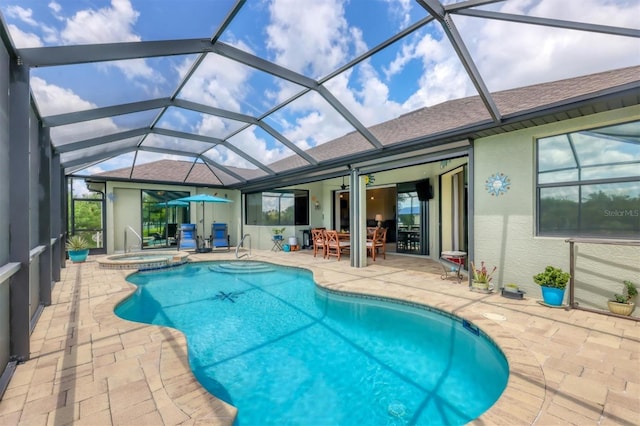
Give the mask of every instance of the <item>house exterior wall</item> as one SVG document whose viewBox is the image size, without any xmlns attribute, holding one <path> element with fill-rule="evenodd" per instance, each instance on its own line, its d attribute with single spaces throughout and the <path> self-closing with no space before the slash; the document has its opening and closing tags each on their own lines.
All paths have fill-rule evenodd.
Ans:
<svg viewBox="0 0 640 426">
<path fill-rule="evenodd" d="M 439 183 L 440 176 L 458 168 L 468 163 L 467 155 L 462 156 L 445 161 L 438 161 L 402 168 L 372 173 L 375 182 L 369 187 L 373 188 L 420 180 L 428 178 L 433 190 L 433 199 L 429 201 L 429 211 L 428 215 L 429 221 L 428 231 L 429 237 L 429 258 L 439 259 L 440 247 L 440 214 L 450 214 L 447 210 L 441 213 L 439 203 L 441 190 Z M 326 180 L 322 182 L 321 217 L 310 216 L 312 219 L 310 223 L 311 227 L 332 227 L 332 199 L 334 191 L 341 190 L 342 178 Z M 376 207 L 376 212 L 367 212 L 367 217 L 362 217 L 364 227 L 366 219 L 373 219 L 373 215 L 379 212 L 383 214 L 383 218 L 388 219 L 393 218 L 396 211 L 396 205 L 395 200 L 387 200 L 388 205 Z M 300 189 L 311 188 L 312 183 Z M 442 235 L 446 246 L 446 235 Z M 309 196 L 314 194 L 312 189 Z M 449 237 L 449 245 L 451 244 Z"/>
<path fill-rule="evenodd" d="M 532 276 L 550 265 L 569 271 L 569 244 L 565 242 L 566 238 L 536 237 L 536 183 L 535 142 L 537 138 L 588 128 L 605 126 L 640 118 L 640 107 L 635 106 L 522 130 L 476 140 L 474 144 L 474 184 L 475 198 L 474 212 L 475 262 L 483 261 L 498 268 L 495 278 L 496 284 L 516 283 L 527 292 L 530 297 L 540 297 L 540 289 L 533 283 Z M 606 299 L 611 297 L 613 293 L 622 291 L 622 280 L 629 279 L 640 285 L 640 248 L 593 244 L 579 246 L 576 261 L 576 296 L 581 305 L 606 309 Z M 484 187 L 487 179 L 497 173 L 503 173 L 509 177 L 511 184 L 510 189 L 505 195 L 491 196 Z"/>
<path fill-rule="evenodd" d="M 127 233 L 127 246 L 125 249 L 124 233 L 128 226 L 132 227 L 138 235 L 142 236 L 141 221 L 141 198 L 139 189 L 117 187 L 111 188 L 107 184 L 107 194 L 114 194 L 110 197 L 107 197 L 107 222 L 106 229 L 108 237 L 106 249 L 107 253 L 123 252 L 139 243 L 136 236 L 132 233 Z"/>
<path fill-rule="evenodd" d="M 234 202 L 230 203 L 205 203 L 204 232 L 205 236 L 210 236 L 212 222 L 228 224 L 228 230 L 232 246 L 236 244 L 241 238 L 240 234 L 241 230 L 240 197 L 239 191 L 225 189 L 222 193 L 219 189 L 199 188 L 188 186 L 175 186 L 139 183 L 117 182 L 107 182 L 106 221 L 106 250 L 108 254 L 124 251 L 124 231 L 129 226 L 142 236 L 141 200 L 141 190 L 165 190 L 169 187 L 173 190 L 190 192 L 191 196 L 202 193 L 213 195 L 218 191 L 218 196 L 225 196 Z M 198 233 L 202 236 L 202 207 L 200 203 L 190 203 L 190 223 L 196 223 L 198 227 Z M 130 247 L 138 244 L 137 238 L 132 232 L 127 235 L 127 245 Z"/>
</svg>

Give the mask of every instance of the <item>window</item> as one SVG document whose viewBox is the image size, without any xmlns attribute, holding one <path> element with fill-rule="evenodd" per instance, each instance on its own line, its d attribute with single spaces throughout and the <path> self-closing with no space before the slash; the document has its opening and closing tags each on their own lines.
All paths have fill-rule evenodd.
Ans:
<svg viewBox="0 0 640 426">
<path fill-rule="evenodd" d="M 537 181 L 538 235 L 573 237 L 590 237 L 640 239 L 640 120 L 618 125 L 581 131 L 539 139 L 537 143 Z"/>
<path fill-rule="evenodd" d="M 69 236 L 76 235 L 83 237 L 88 242 L 91 249 L 99 249 L 103 248 L 104 201 L 105 183 L 87 182 L 83 179 L 71 178 L 68 181 L 68 195 L 70 193 L 68 209 L 68 226 Z"/>
<path fill-rule="evenodd" d="M 141 206 L 143 247 L 155 248 L 160 247 L 168 247 L 176 244 L 177 230 L 180 224 L 189 222 L 190 212 L 190 203 L 176 202 L 175 199 L 187 197 L 191 194 L 187 191 L 151 190 L 141 190 L 141 195 L 142 199 Z"/>
<path fill-rule="evenodd" d="M 285 190 L 281 191 L 276 191 L 245 194 L 246 208 L 246 225 L 263 225 L 267 226 L 290 225 L 309 225 L 308 196 L 308 191 L 298 190 Z"/>
</svg>

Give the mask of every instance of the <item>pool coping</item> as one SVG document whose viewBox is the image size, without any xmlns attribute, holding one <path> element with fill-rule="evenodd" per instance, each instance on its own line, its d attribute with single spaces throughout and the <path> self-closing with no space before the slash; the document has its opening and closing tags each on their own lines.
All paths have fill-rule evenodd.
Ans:
<svg viewBox="0 0 640 426">
<path fill-rule="evenodd" d="M 497 322 L 469 307 L 469 299 L 452 297 L 424 288 L 411 288 L 411 293 L 399 297 L 401 287 L 388 275 L 385 280 L 363 277 L 354 270 L 354 275 L 344 274 L 348 278 L 336 283 L 335 274 L 312 264 L 297 265 L 286 257 L 284 262 L 279 262 L 280 258 L 269 257 L 262 259 L 251 258 L 280 265 L 297 267 L 311 271 L 317 286 L 332 292 L 395 300 L 444 312 L 466 320 L 478 327 L 498 346 L 505 356 L 509 365 L 509 377 L 505 390 L 496 402 L 484 413 L 468 424 L 533 424 L 540 413 L 545 399 L 546 383 L 542 367 L 536 358 L 520 340 Z M 160 379 L 166 396 L 182 411 L 192 419 L 213 424 L 232 425 L 238 409 L 212 396 L 198 383 L 189 366 L 186 339 L 180 330 L 147 324 L 141 326 L 160 330 L 163 341 L 158 363 Z M 126 281 L 126 276 L 137 271 L 129 270 L 123 278 L 124 287 L 96 307 L 94 317 L 102 326 L 120 329 L 133 328 L 139 329 L 141 325 L 117 317 L 113 310 L 135 290 L 136 286 Z M 474 293 L 475 300 L 481 304 L 485 295 Z M 196 263 L 222 259 L 210 259 L 191 260 Z M 363 278 L 366 282 L 363 289 Z"/>
<path fill-rule="evenodd" d="M 143 255 L 148 258 L 143 262 L 136 260 L 120 260 L 131 254 L 118 254 L 103 256 L 96 259 L 100 269 L 121 270 L 148 270 L 159 269 L 181 265 L 187 263 L 190 253 L 182 251 L 158 251 L 154 252 L 135 253 L 139 256 Z"/>
</svg>

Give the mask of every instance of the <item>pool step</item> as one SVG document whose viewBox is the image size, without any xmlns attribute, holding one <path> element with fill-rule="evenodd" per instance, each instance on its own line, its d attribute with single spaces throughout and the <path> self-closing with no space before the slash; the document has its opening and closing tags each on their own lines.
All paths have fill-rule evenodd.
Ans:
<svg viewBox="0 0 640 426">
<path fill-rule="evenodd" d="M 231 262 L 221 263 L 214 265 L 209 266 L 209 270 L 214 272 L 233 273 L 246 273 L 269 272 L 274 272 L 272 265 L 267 264 L 259 262 L 242 261 L 240 262 Z"/>
</svg>

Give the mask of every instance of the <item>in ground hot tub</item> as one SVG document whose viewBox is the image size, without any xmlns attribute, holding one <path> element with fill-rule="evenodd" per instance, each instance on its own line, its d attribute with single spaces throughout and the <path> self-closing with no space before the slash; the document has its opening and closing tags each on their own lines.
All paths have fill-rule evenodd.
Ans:
<svg viewBox="0 0 640 426">
<path fill-rule="evenodd" d="M 97 260 L 101 269 L 131 269 L 144 270 L 165 268 L 182 265 L 188 262 L 189 253 L 180 251 L 156 251 L 152 252 L 138 252 L 123 254 L 112 255 L 101 258 Z"/>
</svg>

